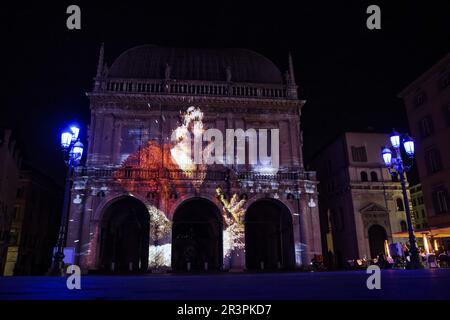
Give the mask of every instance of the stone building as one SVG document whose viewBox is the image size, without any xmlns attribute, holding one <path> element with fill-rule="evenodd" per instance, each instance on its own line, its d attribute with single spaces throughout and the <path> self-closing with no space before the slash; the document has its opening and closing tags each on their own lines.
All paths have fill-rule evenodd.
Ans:
<svg viewBox="0 0 450 320">
<path fill-rule="evenodd" d="M 411 199 L 412 212 L 412 216 L 414 223 L 414 227 L 416 231 L 418 230 L 427 228 L 428 224 L 426 212 L 426 208 L 424 202 L 422 187 L 420 183 L 409 187 Z"/>
<path fill-rule="evenodd" d="M 311 163 L 312 168 L 316 170 L 319 183 L 319 206 L 321 222 L 323 251 L 326 255 L 327 263 L 339 267 L 343 267 L 346 261 L 364 257 L 368 259 L 374 258 L 379 254 L 385 252 L 385 239 L 390 243 L 399 241 L 392 238 L 392 234 L 407 230 L 406 218 L 400 184 L 395 177 L 390 175 L 381 158 L 381 148 L 388 143 L 389 135 L 377 133 L 360 133 L 348 132 L 341 135 L 333 142 L 317 153 Z"/>
<path fill-rule="evenodd" d="M 298 98 L 291 57 L 285 75 L 267 58 L 253 51 L 241 49 L 192 49 L 170 48 L 143 45 L 126 50 L 109 66 L 105 63 L 102 45 L 93 91 L 89 93 L 91 120 L 88 131 L 88 146 L 86 164 L 75 171 L 72 191 L 67 249 L 74 251 L 74 261 L 86 272 L 146 272 L 150 270 L 168 269 L 173 271 L 208 270 L 293 269 L 309 263 L 313 255 L 321 253 L 321 247 L 315 173 L 304 171 L 300 114 L 305 101 Z M 226 129 L 241 129 L 246 137 L 240 147 L 231 135 L 231 155 L 226 152 L 227 162 L 216 149 L 210 154 L 224 162 L 194 164 L 186 154 L 186 133 L 209 132 L 205 129 L 217 129 L 226 139 Z M 250 162 L 251 150 L 261 152 L 268 151 L 269 162 Z M 220 141 L 216 130 L 215 139 L 200 141 L 200 150 Z M 275 158 L 279 156 L 279 165 L 274 169 Z M 265 139 L 261 134 L 266 129 L 268 134 Z"/>
<path fill-rule="evenodd" d="M 19 173 L 19 181 L 16 189 L 15 208 L 11 224 L 10 232 L 12 236 L 7 249 L 7 255 L 4 275 L 43 275 L 48 271 L 52 260 L 52 254 L 57 235 L 61 214 L 62 195 L 61 188 L 51 179 L 36 169 L 24 164 Z"/>
<path fill-rule="evenodd" d="M 407 113 L 411 132 L 416 141 L 416 160 L 424 197 L 428 222 L 430 229 L 430 235 L 438 239 L 440 245 L 450 249 L 450 53 L 449 53 L 405 88 L 398 96 L 403 99 Z"/>
<path fill-rule="evenodd" d="M 0 129 L 0 275 L 3 275 L 5 267 L 7 255 L 7 250 L 9 242 L 14 240 L 15 235 L 10 233 L 11 223 L 15 208 L 16 195 L 19 179 L 19 171 L 22 159 L 17 145 L 17 141 L 14 137 L 12 131 L 7 129 Z"/>
</svg>

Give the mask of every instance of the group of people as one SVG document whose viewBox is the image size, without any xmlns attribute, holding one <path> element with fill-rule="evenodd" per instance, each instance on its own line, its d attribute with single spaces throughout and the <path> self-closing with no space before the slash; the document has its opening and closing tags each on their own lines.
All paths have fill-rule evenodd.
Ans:
<svg viewBox="0 0 450 320">
<path fill-rule="evenodd" d="M 328 263 L 325 263 L 323 255 L 314 255 L 311 261 L 311 267 L 312 271 L 324 271 L 344 268 L 350 270 L 362 270 L 373 264 L 377 265 L 382 269 L 387 269 L 391 268 L 402 269 L 406 268 L 407 263 L 411 260 L 411 254 L 407 244 L 398 245 L 398 250 L 392 251 L 390 255 L 383 253 L 378 254 L 375 259 L 360 258 L 356 259 L 347 260 L 345 265 L 335 267 L 329 265 L 330 261 L 333 262 L 333 256 L 329 254 Z M 443 248 L 435 252 L 427 253 L 423 248 L 419 248 L 419 255 L 425 268 L 450 268 L 450 252 Z"/>
<path fill-rule="evenodd" d="M 450 257 L 450 252 L 449 252 L 443 248 L 435 252 L 427 253 L 423 248 L 419 248 L 419 256 L 421 257 L 422 263 L 426 268 L 445 268 L 449 267 Z M 403 247 L 403 251 L 401 255 L 397 254 L 393 254 L 392 257 L 387 256 L 381 252 L 373 262 L 381 268 L 405 268 L 407 262 L 411 260 L 411 254 L 409 249 L 404 243 Z"/>
<path fill-rule="evenodd" d="M 449 267 L 450 257 L 450 252 L 449 252 L 443 248 L 441 248 L 441 249 L 431 253 L 426 253 L 424 249 L 420 249 L 419 254 L 422 258 L 422 262 L 430 268 L 445 268 Z"/>
</svg>

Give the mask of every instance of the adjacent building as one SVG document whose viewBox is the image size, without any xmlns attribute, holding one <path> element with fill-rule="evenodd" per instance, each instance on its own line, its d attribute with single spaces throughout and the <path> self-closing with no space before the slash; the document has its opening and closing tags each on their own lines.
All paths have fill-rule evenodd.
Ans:
<svg viewBox="0 0 450 320">
<path fill-rule="evenodd" d="M 10 239 L 7 250 L 6 261 L 4 271 L 4 276 L 17 275 L 43 275 L 48 271 L 52 260 L 53 247 L 55 246 L 56 240 L 61 214 L 62 195 L 61 188 L 51 179 L 37 170 L 30 167 L 26 166 L 20 170 L 18 185 L 16 189 L 14 210 L 10 230 Z"/>
<path fill-rule="evenodd" d="M 386 242 L 398 242 L 398 239 L 393 239 L 392 234 L 398 232 L 407 230 L 406 218 L 401 186 L 396 177 L 392 177 L 383 163 L 380 152 L 383 146 L 388 143 L 389 135 L 380 133 L 364 133 L 348 132 L 341 135 L 334 141 L 318 152 L 311 163 L 312 168 L 316 171 L 319 182 L 319 205 L 322 235 L 322 245 L 326 260 L 330 266 L 343 267 L 347 261 L 362 258 L 372 259 L 381 253 L 385 253 Z"/>
<path fill-rule="evenodd" d="M 403 99 L 407 113 L 411 132 L 416 142 L 416 158 L 422 189 L 429 227 L 431 236 L 438 240 L 438 246 L 445 246 L 448 250 L 450 246 L 450 115 L 450 53 L 406 87 L 398 96 Z"/>
<path fill-rule="evenodd" d="M 246 49 L 193 49 L 171 48 L 143 45 L 126 50 L 109 66 L 105 63 L 102 46 L 93 90 L 89 94 L 91 117 L 88 133 L 86 164 L 75 171 L 66 249 L 74 252 L 73 262 L 79 265 L 83 272 L 143 272 L 164 268 L 174 271 L 249 270 L 293 269 L 308 265 L 314 254 L 321 254 L 321 245 L 315 172 L 304 171 L 300 116 L 304 100 L 299 99 L 291 57 L 286 64 L 287 72 L 283 75 L 278 67 L 266 57 Z M 207 138 L 198 144 L 207 151 L 213 140 L 225 144 L 227 128 L 245 139 L 241 147 L 234 144 L 235 136 L 231 136 L 231 148 L 224 159 L 218 149 L 214 149 L 214 158 L 223 160 L 212 163 L 192 163 L 189 152 L 191 144 L 185 144 L 190 133 L 201 133 L 208 129 L 216 129 L 214 138 Z M 257 148 L 261 154 L 270 149 L 265 161 L 250 161 L 250 148 Z M 260 133 L 269 132 L 265 138 Z"/>
<path fill-rule="evenodd" d="M 414 227 L 416 231 L 423 229 L 428 228 L 428 223 L 422 188 L 421 183 L 409 187 L 410 193 L 410 198 L 412 209 L 412 218 L 414 223 Z"/>
<path fill-rule="evenodd" d="M 6 262 L 8 244 L 15 241 L 15 235 L 10 233 L 12 218 L 15 210 L 16 194 L 19 182 L 19 172 L 22 159 L 17 145 L 17 141 L 14 137 L 12 131 L 7 129 L 0 129 L 0 275 L 3 274 Z"/>
</svg>

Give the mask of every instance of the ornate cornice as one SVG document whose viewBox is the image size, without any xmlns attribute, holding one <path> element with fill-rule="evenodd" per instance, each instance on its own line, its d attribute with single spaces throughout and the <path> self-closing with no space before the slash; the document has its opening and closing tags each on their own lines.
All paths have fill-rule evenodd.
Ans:
<svg viewBox="0 0 450 320">
<path fill-rule="evenodd" d="M 278 112 L 298 114 L 300 108 L 304 105 L 305 101 L 301 100 L 281 98 L 250 98 L 228 97 L 206 96 L 172 95 L 123 94 L 117 93 L 87 93 L 91 103 L 91 109 L 98 111 L 104 110 L 110 112 L 113 110 L 122 111 L 130 110 L 151 111 L 160 110 L 178 112 L 184 107 L 191 105 L 199 107 L 205 112 L 228 113 L 261 113 Z"/>
</svg>

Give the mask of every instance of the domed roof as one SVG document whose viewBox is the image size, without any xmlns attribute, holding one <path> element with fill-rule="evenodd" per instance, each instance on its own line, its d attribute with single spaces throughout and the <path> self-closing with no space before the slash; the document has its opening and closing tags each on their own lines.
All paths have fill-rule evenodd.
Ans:
<svg viewBox="0 0 450 320">
<path fill-rule="evenodd" d="M 269 59 L 255 52 L 244 49 L 197 49 L 156 47 L 149 44 L 132 48 L 121 54 L 114 62 L 109 70 L 108 77 L 115 78 L 163 79 L 166 75 L 166 64 L 170 66 L 170 79 L 187 80 L 220 81 L 227 81 L 227 68 L 229 68 L 232 82 L 237 82 L 279 84 L 283 82 L 281 72 Z"/>
</svg>

